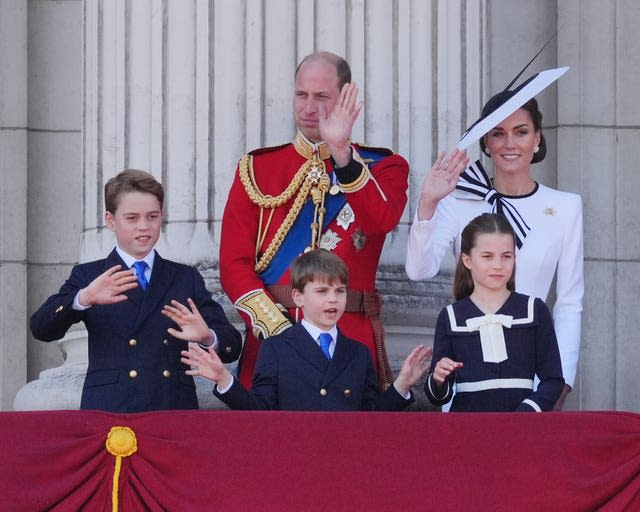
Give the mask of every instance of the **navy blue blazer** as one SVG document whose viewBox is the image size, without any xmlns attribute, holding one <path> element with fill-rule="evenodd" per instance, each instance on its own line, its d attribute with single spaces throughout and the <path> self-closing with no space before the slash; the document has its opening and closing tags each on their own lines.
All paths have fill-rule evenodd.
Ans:
<svg viewBox="0 0 640 512">
<path fill-rule="evenodd" d="M 320 411 L 402 410 L 412 403 L 413 397 L 406 399 L 398 393 L 393 385 L 383 392 L 379 391 L 369 350 L 366 346 L 339 333 L 333 358 L 328 360 L 316 342 L 301 324 L 296 324 L 281 334 L 265 339 L 260 345 L 252 388 L 249 392 L 235 379 L 230 389 L 222 395 L 214 387 L 214 394 L 232 409 L 254 410 L 258 409 Z"/>
<path fill-rule="evenodd" d="M 186 343 L 169 335 L 167 331 L 169 327 L 177 328 L 176 324 L 160 313 L 162 307 L 174 299 L 186 305 L 186 298 L 192 298 L 209 327 L 216 333 L 220 345 L 219 354 L 224 363 L 232 362 L 239 357 L 242 345 L 241 335 L 228 321 L 221 306 L 214 301 L 205 287 L 203 278 L 195 268 L 162 258 L 156 253 L 149 286 L 145 292 L 140 287 L 127 291 L 128 300 L 112 305 L 95 305 L 83 311 L 74 310 L 72 306 L 75 294 L 115 264 L 127 267 L 114 249 L 105 259 L 77 265 L 73 268 L 70 276 L 57 293 L 51 296 L 31 317 L 30 326 L 35 338 L 45 341 L 57 340 L 63 337 L 72 324 L 83 320 L 88 332 L 88 368 L 82 392 L 81 408 L 121 412 L 133 412 L 168 409 L 198 409 L 194 379 L 184 373 L 189 368 L 180 362 L 180 351 L 186 348 Z"/>
</svg>

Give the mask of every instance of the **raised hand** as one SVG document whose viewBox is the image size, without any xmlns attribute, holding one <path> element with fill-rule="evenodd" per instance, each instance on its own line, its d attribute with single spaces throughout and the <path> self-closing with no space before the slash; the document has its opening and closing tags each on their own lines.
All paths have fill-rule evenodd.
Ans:
<svg viewBox="0 0 640 512">
<path fill-rule="evenodd" d="M 136 276 L 130 269 L 120 271 L 121 265 L 115 265 L 94 279 L 87 287 L 79 291 L 78 300 L 81 305 L 87 307 L 102 304 L 112 304 L 121 302 L 129 298 L 123 293 L 138 286 L 138 282 Z"/>
<path fill-rule="evenodd" d="M 203 350 L 198 344 L 190 342 L 188 350 L 181 351 L 181 362 L 191 368 L 184 373 L 193 376 L 201 376 L 216 382 L 221 389 L 229 385 L 233 377 L 224 366 L 216 352 L 211 348 L 207 351 Z"/>
<path fill-rule="evenodd" d="M 419 379 L 426 371 L 428 367 L 428 360 L 432 353 L 432 348 L 428 348 L 423 345 L 418 345 L 409 354 L 404 361 L 398 377 L 395 382 L 396 389 L 402 394 L 406 394 L 409 390 Z"/>
<path fill-rule="evenodd" d="M 463 363 L 454 361 L 449 358 L 445 357 L 436 363 L 433 373 L 433 378 L 437 385 L 441 387 L 449 376 L 458 369 L 463 367 Z"/>
<path fill-rule="evenodd" d="M 428 220 L 432 218 L 439 201 L 455 189 L 459 176 L 467 167 L 469 163 L 469 159 L 464 152 L 457 149 L 447 155 L 446 152 L 441 152 L 430 170 L 425 177 L 422 188 L 418 206 L 418 220 Z"/>
<path fill-rule="evenodd" d="M 167 329 L 168 333 L 177 338 L 186 341 L 192 341 L 199 342 L 205 345 L 213 344 L 212 336 L 208 326 L 202 317 L 197 307 L 192 299 L 188 298 L 187 301 L 189 308 L 175 300 L 171 300 L 171 305 L 165 305 L 162 310 L 161 313 L 177 324 L 180 330 L 172 328 Z"/>
<path fill-rule="evenodd" d="M 350 139 L 353 126 L 363 106 L 363 102 L 357 100 L 359 89 L 355 83 L 348 83 L 343 85 L 338 98 L 331 112 L 327 112 L 324 103 L 319 103 L 319 122 L 318 127 L 321 138 L 327 145 L 338 167 L 344 167 L 349 163 L 351 156 L 351 152 Z"/>
</svg>

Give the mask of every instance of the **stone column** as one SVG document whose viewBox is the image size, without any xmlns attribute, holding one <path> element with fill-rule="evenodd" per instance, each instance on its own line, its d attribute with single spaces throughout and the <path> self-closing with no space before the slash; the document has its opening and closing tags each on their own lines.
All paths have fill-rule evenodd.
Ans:
<svg viewBox="0 0 640 512">
<path fill-rule="evenodd" d="M 640 43 L 637 37 L 637 25 L 640 18 L 640 6 L 631 0 L 604 2 L 590 1 L 559 2 L 559 23 L 566 25 L 559 37 L 561 42 L 559 59 L 573 68 L 559 86 L 559 160 L 563 165 L 558 170 L 559 187 L 577 190 L 583 198 L 585 235 L 585 293 L 581 360 L 579 377 L 582 390 L 581 409 L 606 409 L 639 411 L 640 407 L 637 379 L 637 368 L 640 357 L 640 317 L 637 304 L 640 287 L 640 240 L 637 235 L 640 216 L 638 158 L 640 105 L 636 88 L 640 78 Z"/>
<path fill-rule="evenodd" d="M 431 335 L 439 310 L 452 300 L 451 281 L 455 263 L 452 255 L 444 260 L 439 275 L 427 281 L 417 282 L 409 281 L 404 271 L 407 238 L 424 178 L 439 152 L 453 149 L 460 135 L 469 124 L 476 119 L 480 109 L 479 98 L 483 96 L 487 29 L 485 25 L 485 2 L 411 2 L 399 4 L 397 12 L 393 16 L 387 12 L 378 17 L 370 16 L 379 24 L 390 18 L 396 25 L 393 30 L 398 46 L 389 62 L 393 63 L 394 75 L 390 123 L 393 128 L 394 148 L 408 160 L 411 167 L 408 205 L 398 227 L 387 238 L 378 277 L 379 288 L 385 292 L 386 305 L 384 318 L 390 329 L 415 331 L 417 341 L 426 342 L 422 329 Z M 384 39 L 379 41 L 372 35 L 367 53 L 373 56 L 383 51 Z M 470 148 L 467 153 L 473 158 L 477 158 L 477 148 Z M 375 74 L 376 60 L 371 58 L 371 75 Z M 373 35 L 379 32 L 378 26 L 368 29 Z M 386 125 L 382 117 L 375 123 L 380 127 Z M 373 94 L 370 103 L 378 103 L 378 96 Z"/>
<path fill-rule="evenodd" d="M 104 204 L 103 189 L 106 181 L 125 168 L 139 168 L 152 173 L 166 188 L 166 222 L 158 247 L 163 256 L 193 264 L 202 264 L 211 260 L 213 240 L 209 230 L 208 213 L 212 199 L 211 194 L 209 106 L 209 3 L 202 1 L 144 1 L 128 2 L 117 0 L 110 2 L 85 2 L 85 97 L 84 152 L 84 209 L 82 261 L 104 257 L 114 245 L 114 236 L 103 227 Z"/>
<path fill-rule="evenodd" d="M 223 303 L 232 318 L 239 319 L 220 290 L 218 276 L 218 247 L 220 223 L 237 161 L 247 150 L 291 141 L 295 130 L 292 111 L 294 72 L 299 59 L 315 50 L 329 50 L 346 56 L 367 106 L 354 128 L 353 139 L 374 146 L 385 146 L 402 153 L 413 166 L 409 205 L 397 229 L 387 238 L 378 284 L 386 299 L 387 321 L 413 325 L 422 336 L 449 295 L 449 275 L 421 284 L 409 283 L 403 271 L 407 232 L 420 184 L 438 149 L 452 148 L 470 118 L 477 114 L 481 69 L 484 3 L 459 5 L 448 2 L 389 2 L 385 0 L 316 3 L 305 0 L 215 0 L 111 0 L 107 2 L 83 1 L 84 105 L 82 131 L 81 200 L 70 205 L 80 209 L 81 262 L 103 257 L 114 245 L 113 235 L 103 228 L 103 188 L 106 181 L 125 168 L 147 169 L 165 185 L 167 221 L 158 246 L 161 255 L 198 266 L 215 297 Z M 82 335 L 75 333 L 75 343 L 82 343 Z"/>
<path fill-rule="evenodd" d="M 27 210 L 26 206 L 27 192 L 27 12 L 26 3 L 1 1 L 0 6 L 0 97 L 0 409 L 6 410 L 11 408 L 16 391 L 26 382 L 26 349 L 27 339 L 24 327 L 26 323 L 27 287 L 26 261 L 27 257 Z"/>
<path fill-rule="evenodd" d="M 64 0 L 59 2 L 1 2 L 0 5 L 28 5 L 25 21 L 28 35 L 28 84 L 16 82 L 23 93 L 28 93 L 28 173 L 16 167 L 14 171 L 27 180 L 28 190 L 11 209 L 14 215 L 27 205 L 20 218 L 27 220 L 24 230 L 15 233 L 12 241 L 27 235 L 28 286 L 27 303 L 16 332 L 25 336 L 29 317 L 49 295 L 57 291 L 78 259 L 82 205 L 81 138 L 82 108 L 82 4 L 75 0 Z M 28 350 L 28 384 L 18 391 L 13 404 L 16 409 L 74 408 L 79 406 L 79 398 L 63 396 L 65 373 L 55 368 L 42 376 L 41 369 L 56 367 L 63 362 L 63 354 L 72 355 L 65 360 L 64 371 L 77 368 L 75 350 L 63 346 L 67 341 L 44 343 L 29 337 Z M 82 383 L 84 366 L 72 373 Z M 11 22 L 0 12 L 0 23 Z M 68 341 L 77 336 L 74 331 L 68 334 Z M 15 41 L 3 36 L 0 41 Z M 13 28 L 20 26 L 14 22 Z"/>
<path fill-rule="evenodd" d="M 210 77 L 211 15 L 208 1 L 135 1 L 115 0 L 107 2 L 88 1 L 75 6 L 84 7 L 84 79 L 76 82 L 84 85 L 84 110 L 82 135 L 82 164 L 75 181 L 81 192 L 66 207 L 80 222 L 81 241 L 78 259 L 83 262 L 105 257 L 115 244 L 115 239 L 110 231 L 103 228 L 104 208 L 103 188 L 107 180 L 126 168 L 137 168 L 149 171 L 164 185 L 166 222 L 157 248 L 164 257 L 199 266 L 210 285 L 217 273 L 213 265 L 213 238 L 210 232 L 210 209 L 214 206 L 211 152 Z M 62 349 L 68 358 L 62 366 L 43 372 L 38 380 L 25 387 L 16 401 L 16 408 L 78 408 L 86 363 L 86 332 L 81 324 L 65 337 Z M 74 204 L 79 207 L 76 213 L 70 207 Z M 56 392 L 46 394 L 47 388 Z"/>
</svg>

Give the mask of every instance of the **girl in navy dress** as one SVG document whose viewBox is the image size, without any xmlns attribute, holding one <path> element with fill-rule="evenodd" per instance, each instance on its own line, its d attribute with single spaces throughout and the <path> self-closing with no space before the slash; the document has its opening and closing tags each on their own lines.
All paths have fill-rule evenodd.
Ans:
<svg viewBox="0 0 640 512">
<path fill-rule="evenodd" d="M 452 399 L 454 383 L 456 390 L 450 411 L 484 411 L 489 412 L 512 411 L 547 411 L 552 409 L 562 392 L 564 384 L 557 341 L 552 320 L 548 309 L 542 300 L 515 292 L 514 274 L 515 268 L 515 235 L 508 221 L 501 215 L 485 213 L 472 220 L 463 230 L 461 238 L 461 252 L 454 278 L 454 295 L 457 301 L 443 309 L 437 319 L 431 368 L 425 383 L 425 393 L 433 405 L 443 405 Z M 536 374 L 541 382 L 534 392 L 534 378 Z"/>
</svg>

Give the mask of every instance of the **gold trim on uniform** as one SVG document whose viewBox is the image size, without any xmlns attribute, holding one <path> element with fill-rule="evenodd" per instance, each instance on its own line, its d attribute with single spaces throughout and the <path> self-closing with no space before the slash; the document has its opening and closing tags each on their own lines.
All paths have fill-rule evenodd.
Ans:
<svg viewBox="0 0 640 512">
<path fill-rule="evenodd" d="M 353 154 L 353 159 L 361 163 L 365 167 L 368 178 L 362 185 L 361 188 L 369 181 L 373 182 L 379 193 L 383 201 L 387 203 L 387 197 L 374 177 L 370 172 L 366 163 L 371 161 L 370 159 L 364 160 L 354 149 Z M 344 185 L 342 185 L 343 191 L 347 192 Z M 362 178 L 362 174 L 356 181 L 357 182 Z M 348 190 L 352 192 L 356 190 Z M 353 187 L 353 184 L 349 185 Z"/>
<path fill-rule="evenodd" d="M 261 333 L 264 338 L 272 336 L 282 332 L 292 325 L 290 321 L 285 316 L 279 306 L 267 295 L 263 289 L 257 289 L 246 293 L 237 300 L 234 304 L 237 309 L 244 312 L 250 317 L 253 328 Z"/>
<path fill-rule="evenodd" d="M 256 183 L 253 168 L 254 155 L 244 155 L 239 162 L 239 175 L 245 189 L 251 201 L 262 208 L 275 208 L 280 206 L 289 201 L 304 182 L 310 166 L 308 162 L 301 166 L 285 190 L 277 196 L 265 195 L 260 191 Z"/>
<path fill-rule="evenodd" d="M 366 163 L 354 148 L 351 156 L 354 160 L 362 165 L 362 171 L 360 175 L 352 182 L 347 184 L 340 183 L 341 188 L 344 193 L 352 193 L 357 191 L 363 188 L 367 183 L 372 176 Z"/>
<path fill-rule="evenodd" d="M 259 228 L 256 243 L 256 250 L 254 271 L 259 274 L 266 269 L 279 249 L 298 216 L 308 196 L 311 196 L 314 204 L 314 219 L 311 225 L 310 244 L 311 248 L 318 248 L 321 236 L 321 230 L 326 212 L 324 200 L 330 186 L 330 182 L 323 159 L 329 158 L 328 147 L 323 143 L 313 145 L 298 131 L 294 143 L 296 150 L 307 159 L 300 167 L 289 184 L 283 192 L 276 196 L 265 195 L 260 190 L 256 182 L 253 164 L 254 159 L 252 155 L 246 155 L 240 159 L 238 166 L 240 179 L 250 200 L 261 208 Z M 294 201 L 284 220 L 269 243 L 266 249 L 262 250 L 262 245 L 269 228 L 274 209 L 291 200 L 295 196 Z M 271 211 L 265 220 L 264 212 L 265 208 Z"/>
<path fill-rule="evenodd" d="M 369 168 L 363 167 L 362 173 L 352 182 L 348 184 L 341 183 L 341 188 L 344 193 L 351 193 L 356 192 L 363 188 L 369 180 L 370 176 Z"/>
<path fill-rule="evenodd" d="M 307 139 L 300 131 L 297 131 L 293 144 L 297 152 L 302 156 L 308 160 L 313 158 L 314 154 L 319 156 L 321 160 L 327 160 L 330 156 L 330 152 L 326 143 L 322 142 L 315 144 Z"/>
<path fill-rule="evenodd" d="M 256 186 L 253 167 L 253 159 L 252 155 L 247 155 L 239 162 L 239 175 L 250 200 L 262 209 L 274 209 L 288 201 L 297 192 L 293 205 L 271 241 L 260 256 L 261 244 L 256 247 L 256 264 L 254 268 L 255 272 L 259 273 L 265 270 L 279 249 L 286 235 L 291 228 L 312 188 L 315 171 L 312 167 L 317 167 L 317 162 L 307 161 L 301 166 L 285 191 L 276 197 L 263 195 Z M 271 218 L 271 216 L 265 226 L 261 226 L 256 240 L 261 241 L 267 232 Z"/>
</svg>

